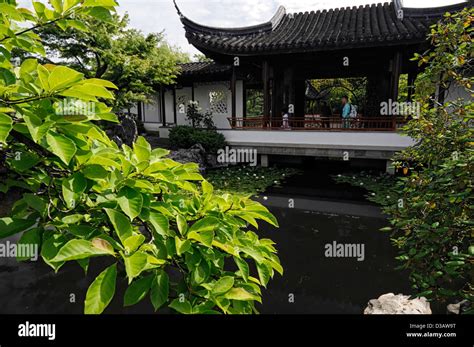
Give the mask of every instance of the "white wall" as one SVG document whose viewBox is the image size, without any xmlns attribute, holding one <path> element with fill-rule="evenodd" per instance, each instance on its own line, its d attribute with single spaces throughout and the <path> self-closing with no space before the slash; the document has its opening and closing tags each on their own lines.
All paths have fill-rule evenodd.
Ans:
<svg viewBox="0 0 474 347">
<path fill-rule="evenodd" d="M 204 112 L 210 109 L 210 98 L 209 93 L 213 91 L 223 91 L 226 95 L 226 112 L 214 112 L 213 117 L 215 125 L 219 129 L 231 129 L 228 119 L 232 116 L 232 98 L 229 81 L 222 82 L 202 83 L 196 83 L 194 89 L 194 99 L 198 102 L 200 107 Z M 176 90 L 176 103 L 177 125 L 188 125 L 189 123 L 186 119 L 186 108 L 187 104 L 192 98 L 192 87 L 184 87 Z M 156 105 L 149 105 L 147 109 L 145 127 L 146 129 L 156 131 L 156 125 L 151 125 L 162 121 L 161 110 L 158 109 L 159 114 L 154 112 L 158 111 Z M 173 93 L 172 89 L 165 92 L 165 102 L 166 124 L 174 124 Z M 236 117 L 243 117 L 243 81 L 239 80 L 236 84 Z M 185 101 L 184 110 L 180 104 Z"/>
<path fill-rule="evenodd" d="M 160 101 L 160 94 L 156 94 L 152 96 L 149 96 L 149 102 L 143 104 L 143 113 L 142 117 L 144 118 L 144 122 L 149 123 L 161 123 L 162 121 L 162 113 L 160 109 L 161 102 Z"/>
<path fill-rule="evenodd" d="M 166 90 L 165 95 L 165 109 L 166 123 L 169 124 L 174 124 L 174 119 L 173 100 L 173 92 L 170 90 Z"/>
</svg>

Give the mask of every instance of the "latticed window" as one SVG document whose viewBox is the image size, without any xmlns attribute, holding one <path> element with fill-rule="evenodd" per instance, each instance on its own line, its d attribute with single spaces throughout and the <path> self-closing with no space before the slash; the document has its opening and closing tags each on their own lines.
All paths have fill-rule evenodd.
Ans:
<svg viewBox="0 0 474 347">
<path fill-rule="evenodd" d="M 220 90 L 218 91 L 210 91 L 209 94 L 209 107 L 210 111 L 214 114 L 227 114 L 228 111 L 227 106 L 227 94 L 224 90 Z"/>
<path fill-rule="evenodd" d="M 186 95 L 179 95 L 176 100 L 176 104 L 177 110 L 178 113 L 182 114 L 186 113 L 187 105 L 188 103 L 188 99 Z"/>
</svg>

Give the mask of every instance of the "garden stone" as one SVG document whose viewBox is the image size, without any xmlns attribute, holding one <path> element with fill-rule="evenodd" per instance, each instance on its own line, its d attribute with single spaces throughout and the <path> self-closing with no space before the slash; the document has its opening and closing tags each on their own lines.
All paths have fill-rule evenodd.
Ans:
<svg viewBox="0 0 474 347">
<path fill-rule="evenodd" d="M 392 293 L 388 293 L 380 296 L 379 298 L 370 300 L 367 307 L 364 311 L 364 314 L 431 314 L 430 305 L 426 298 L 422 297 L 413 299 L 410 299 L 410 296 L 406 296 L 401 294 L 396 295 Z"/>
<path fill-rule="evenodd" d="M 469 302 L 468 300 L 464 300 L 460 302 L 455 304 L 451 304 L 447 305 L 447 314 L 460 314 L 467 310 L 468 307 L 469 309 Z"/>
<path fill-rule="evenodd" d="M 188 149 L 180 149 L 176 151 L 171 151 L 169 157 L 173 160 L 183 164 L 188 163 L 194 163 L 198 164 L 201 171 L 204 171 L 206 168 L 206 152 L 204 148 L 199 144 L 197 144 Z"/>
<path fill-rule="evenodd" d="M 123 144 L 126 144 L 131 147 L 138 137 L 138 132 L 137 125 L 133 117 L 128 115 L 123 114 L 119 115 L 119 119 L 120 123 L 115 125 L 106 131 L 107 133 L 111 139 L 115 141 L 119 147 Z"/>
</svg>

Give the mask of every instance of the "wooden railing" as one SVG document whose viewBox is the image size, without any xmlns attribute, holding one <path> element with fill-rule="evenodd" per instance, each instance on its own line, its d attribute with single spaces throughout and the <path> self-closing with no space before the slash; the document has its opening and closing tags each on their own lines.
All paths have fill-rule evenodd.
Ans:
<svg viewBox="0 0 474 347">
<path fill-rule="evenodd" d="M 290 118 L 286 123 L 281 119 L 264 119 L 263 117 L 247 118 L 228 118 L 230 124 L 232 129 L 251 130 L 294 130 L 317 131 L 395 131 L 403 126 L 406 122 L 405 118 L 387 117 L 360 117 L 343 119 L 340 117 L 329 117 L 307 116 L 304 118 Z"/>
</svg>

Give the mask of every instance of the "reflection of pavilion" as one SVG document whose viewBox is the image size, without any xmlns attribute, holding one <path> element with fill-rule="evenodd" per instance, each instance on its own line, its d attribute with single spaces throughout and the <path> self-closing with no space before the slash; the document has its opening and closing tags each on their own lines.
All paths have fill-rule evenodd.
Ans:
<svg viewBox="0 0 474 347">
<path fill-rule="evenodd" d="M 166 136 L 168 126 L 186 123 L 184 105 L 191 100 L 199 102 L 200 108 L 211 110 L 217 128 L 222 131 L 245 129 L 257 131 L 253 137 L 255 143 L 268 130 L 282 130 L 281 109 L 289 106 L 289 128 L 302 132 L 319 129 L 319 133 L 364 132 L 364 137 L 374 132 L 394 132 L 404 121 L 394 116 L 380 116 L 380 103 L 398 99 L 400 75 L 407 77 L 408 85 L 412 84 L 418 72 L 416 63 L 409 60 L 415 52 L 423 52 L 430 45 L 426 39 L 430 26 L 442 17 L 444 12 L 460 10 L 466 3 L 436 8 L 403 8 L 399 0 L 390 3 L 290 14 L 282 6 L 268 22 L 253 26 L 237 28 L 217 28 L 198 24 L 187 17 L 176 7 L 189 42 L 215 62 L 190 63 L 182 65 L 182 72 L 176 85 L 162 88 L 157 101 L 159 111 L 152 115 L 146 113 L 145 126 Z M 308 98 L 307 81 L 312 79 L 365 78 L 365 103 L 360 114 L 343 127 L 340 116 L 308 115 L 305 105 Z M 406 146 L 407 142 L 400 141 L 389 145 L 397 148 Z M 278 138 L 265 141 L 279 143 Z M 408 88 L 408 101 L 412 93 Z M 362 139 L 358 145 L 364 145 Z M 234 139 L 238 136 L 231 134 Z"/>
</svg>

